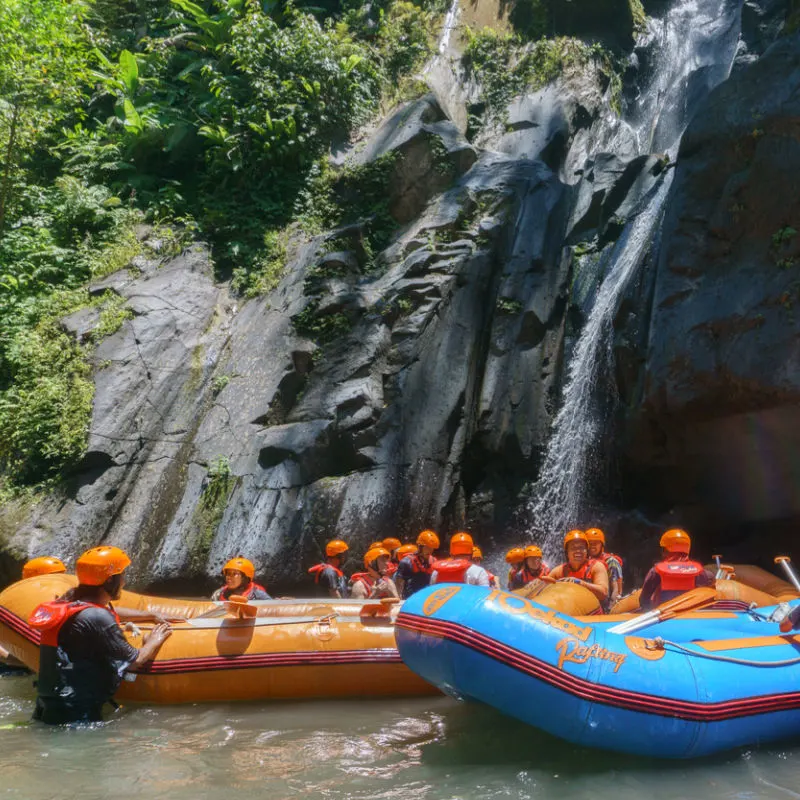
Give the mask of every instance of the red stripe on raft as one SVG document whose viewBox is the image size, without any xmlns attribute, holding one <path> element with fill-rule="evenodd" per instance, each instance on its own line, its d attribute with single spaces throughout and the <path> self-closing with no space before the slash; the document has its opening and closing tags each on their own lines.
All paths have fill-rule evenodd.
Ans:
<svg viewBox="0 0 800 800">
<path fill-rule="evenodd" d="M 416 633 L 447 639 L 485 655 L 581 699 L 630 710 L 693 721 L 713 722 L 764 713 L 800 709 L 800 692 L 761 696 L 711 703 L 688 701 L 639 693 L 594 683 L 559 669 L 555 666 L 456 623 L 445 621 L 428 619 L 401 612 L 396 621 L 396 626 Z"/>
<path fill-rule="evenodd" d="M 41 637 L 40 633 L 33 628 L 25 621 L 21 619 L 0 605 L 0 622 L 4 623 L 15 632 L 35 644 L 39 646 Z"/>
</svg>

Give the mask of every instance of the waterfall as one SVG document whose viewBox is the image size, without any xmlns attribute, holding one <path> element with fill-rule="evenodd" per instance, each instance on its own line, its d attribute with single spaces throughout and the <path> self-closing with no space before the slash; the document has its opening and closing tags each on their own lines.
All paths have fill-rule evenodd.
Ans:
<svg viewBox="0 0 800 800">
<path fill-rule="evenodd" d="M 613 366 L 612 322 L 623 293 L 644 260 L 660 224 L 672 177 L 671 171 L 646 200 L 640 212 L 631 220 L 608 256 L 600 260 L 607 269 L 569 363 L 560 409 L 556 416 L 540 474 L 527 510 L 530 522 L 551 557 L 559 548 L 564 531 L 589 522 L 583 518 L 591 476 L 590 457 L 606 425 L 607 409 L 599 390 Z M 734 58 L 740 26 L 742 0 L 678 0 L 662 19 L 649 19 L 646 40 L 655 45 L 655 64 L 651 77 L 637 99 L 626 110 L 624 123 L 634 135 L 638 152 L 667 152 L 674 158 L 683 133 L 699 101 L 728 76 Z"/>
</svg>

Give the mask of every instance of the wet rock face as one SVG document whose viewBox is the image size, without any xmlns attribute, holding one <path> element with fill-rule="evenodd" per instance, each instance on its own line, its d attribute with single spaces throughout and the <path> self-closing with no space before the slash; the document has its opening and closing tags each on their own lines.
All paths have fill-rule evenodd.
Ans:
<svg viewBox="0 0 800 800">
<path fill-rule="evenodd" d="M 638 398 L 626 424 L 627 491 L 633 504 L 645 503 L 661 511 L 675 507 L 710 530 L 741 528 L 767 521 L 800 517 L 800 501 L 793 487 L 800 434 L 800 207 L 796 184 L 800 161 L 800 36 L 781 39 L 755 64 L 736 73 L 714 92 L 684 136 L 663 232 L 663 245 L 652 288 L 652 308 Z"/>
</svg>

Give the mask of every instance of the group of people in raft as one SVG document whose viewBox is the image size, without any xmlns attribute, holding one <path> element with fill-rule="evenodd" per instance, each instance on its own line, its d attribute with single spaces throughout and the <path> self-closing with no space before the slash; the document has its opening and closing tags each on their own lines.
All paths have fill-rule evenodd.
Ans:
<svg viewBox="0 0 800 800">
<path fill-rule="evenodd" d="M 121 549 L 110 545 L 89 549 L 74 563 L 78 585 L 60 598 L 38 605 L 28 623 L 41 633 L 40 663 L 34 719 L 51 724 L 101 721 L 104 703 L 111 703 L 125 672 L 133 672 L 154 658 L 171 633 L 170 621 L 157 614 L 111 605 L 120 597 L 124 582 L 124 574 L 131 561 Z M 317 594 L 334 598 L 405 598 L 429 585 L 439 583 L 460 583 L 499 588 L 498 579 L 482 566 L 483 555 L 468 533 L 458 532 L 450 538 L 448 558 L 435 558 L 441 542 L 434 531 L 426 530 L 417 535 L 416 544 L 404 544 L 392 537 L 371 544 L 363 557 L 364 570 L 346 578 L 343 570 L 350 547 L 342 540 L 327 542 L 324 561 L 309 570 Z M 532 581 L 573 581 L 589 589 L 606 609 L 623 593 L 622 558 L 606 551 L 603 531 L 593 528 L 586 531 L 572 530 L 563 538 L 565 561 L 551 570 L 543 560 L 539 546 L 513 547 L 505 556 L 510 567 L 506 584 L 509 591 L 522 588 Z M 699 586 L 714 585 L 714 576 L 690 558 L 691 540 L 685 531 L 671 528 L 660 537 L 661 559 L 646 575 L 639 604 L 646 610 Z M 214 593 L 214 599 L 227 600 L 235 595 L 249 600 L 270 599 L 266 589 L 255 581 L 255 566 L 244 557 L 229 560 L 222 569 L 226 584 Z M 28 562 L 23 569 L 23 578 L 66 571 L 64 563 L 48 555 Z M 123 622 L 156 622 L 139 650 L 128 643 L 121 630 Z M 800 625 L 800 605 L 779 624 L 784 633 Z"/>
</svg>

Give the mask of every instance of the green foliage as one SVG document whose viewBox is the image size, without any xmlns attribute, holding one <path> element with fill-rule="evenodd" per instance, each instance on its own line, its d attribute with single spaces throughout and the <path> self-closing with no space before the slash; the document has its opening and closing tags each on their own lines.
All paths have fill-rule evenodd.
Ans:
<svg viewBox="0 0 800 800">
<path fill-rule="evenodd" d="M 647 16 L 641 0 L 629 0 L 629 4 L 631 11 L 633 21 L 634 33 L 640 33 L 646 31 L 647 25 Z"/>
<path fill-rule="evenodd" d="M 298 334 L 313 340 L 322 346 L 350 331 L 352 324 L 348 316 L 343 313 L 319 314 L 319 301 L 311 301 L 305 309 L 293 318 L 292 323 Z"/>
<path fill-rule="evenodd" d="M 133 318 L 133 312 L 129 309 L 124 307 L 125 302 L 125 298 L 107 291 L 99 317 L 98 323 L 92 334 L 94 340 L 98 341 L 103 338 L 111 335 L 120 329 L 125 321 Z"/>
<path fill-rule="evenodd" d="M 199 571 L 204 567 L 215 535 L 223 516 L 229 498 L 236 484 L 236 479 L 232 476 L 229 460 L 224 456 L 219 456 L 209 464 L 201 496 L 192 519 L 194 534 L 189 560 L 189 568 L 193 571 Z"/>
<path fill-rule="evenodd" d="M 772 245 L 779 248 L 783 243 L 791 241 L 797 234 L 797 230 L 790 226 L 784 226 L 772 235 Z"/>
<path fill-rule="evenodd" d="M 433 15 L 410 2 L 399 0 L 390 6 L 388 12 L 383 15 L 377 38 L 378 50 L 389 84 L 396 84 L 402 77 L 417 70 L 432 53 Z"/>
<path fill-rule="evenodd" d="M 215 396 L 223 391 L 230 381 L 230 376 L 225 374 L 218 375 L 213 378 L 211 385 L 213 395 Z"/>
<path fill-rule="evenodd" d="M 543 39 L 527 44 L 517 35 L 502 34 L 488 28 L 476 33 L 470 32 L 465 53 L 465 64 L 481 86 L 481 101 L 485 104 L 489 117 L 497 117 L 514 97 L 526 91 L 540 89 L 557 78 L 568 69 L 583 66 L 594 60 L 601 70 L 615 85 L 617 94 L 622 85 L 612 56 L 599 44 L 589 45 L 577 39 L 566 37 Z M 612 105 L 615 93 L 612 89 Z"/>
<path fill-rule="evenodd" d="M 506 298 L 498 298 L 496 305 L 497 312 L 502 315 L 517 315 L 521 313 L 523 309 L 522 303 L 517 300 Z"/>
</svg>

